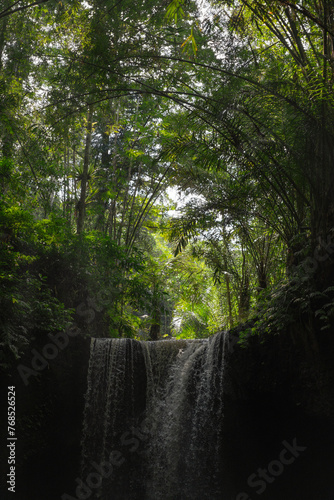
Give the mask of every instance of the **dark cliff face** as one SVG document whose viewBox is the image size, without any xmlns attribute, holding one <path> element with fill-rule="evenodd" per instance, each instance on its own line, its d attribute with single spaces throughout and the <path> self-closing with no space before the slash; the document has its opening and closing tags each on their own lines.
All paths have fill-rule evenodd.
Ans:
<svg viewBox="0 0 334 500">
<path fill-rule="evenodd" d="M 334 336 L 330 331 L 317 335 L 317 351 L 309 350 L 303 339 L 302 333 L 293 328 L 284 335 L 268 337 L 263 344 L 258 337 L 251 337 L 246 348 L 236 345 L 227 358 L 224 387 L 224 418 L 222 424 L 222 490 L 226 499 L 249 500 L 256 498 L 272 500 L 334 500 L 334 487 L 332 476 L 334 460 Z M 65 492 L 75 498 L 76 479 L 80 474 L 80 446 L 89 354 L 90 340 L 80 335 L 70 341 L 66 348 L 36 376 L 31 376 L 27 387 L 17 373 L 10 379 L 17 387 L 18 441 L 17 500 L 59 500 Z M 30 358 L 21 361 L 28 365 Z"/>
<path fill-rule="evenodd" d="M 59 349 L 54 359 L 46 360 L 45 365 L 42 359 L 45 345 L 53 343 L 49 340 L 35 344 L 33 354 L 30 349 L 23 358 L 19 360 L 6 381 L 6 385 L 14 385 L 16 390 L 16 431 L 17 437 L 16 460 L 16 490 L 15 497 L 19 500 L 59 499 L 66 489 L 72 489 L 73 479 L 79 474 L 80 458 L 80 444 L 82 428 L 82 418 L 86 385 L 90 340 L 81 335 L 70 338 L 65 348 Z M 6 483 L 1 484 L 1 498 L 9 498 Z M 19 365 L 27 367 L 23 379 L 17 369 Z M 6 387 L 2 387 L 5 398 Z M 41 356 L 38 362 L 36 352 Z M 49 354 L 57 352 L 50 349 Z M 38 366 L 39 370 L 33 369 Z"/>
<path fill-rule="evenodd" d="M 328 500 L 334 498 L 334 483 L 331 478 L 334 464 L 334 337 L 332 332 L 321 333 L 311 340 L 316 341 L 315 349 L 310 348 L 309 341 L 305 342 L 305 333 L 293 326 L 286 334 L 268 337 L 262 344 L 258 337 L 251 337 L 246 348 L 234 348 L 228 359 L 225 380 L 225 412 L 223 426 L 225 445 L 223 449 L 228 491 L 233 499 L 247 500 L 259 497 L 264 500 L 287 500 L 299 498 L 311 500 Z M 292 447 L 292 452 L 283 451 Z"/>
<path fill-rule="evenodd" d="M 226 391 L 238 399 L 250 399 L 252 395 L 269 393 L 278 398 L 298 407 L 311 416 L 334 417 L 334 331 L 328 331 L 310 335 L 306 330 L 302 331 L 298 325 L 291 325 L 289 332 L 268 336 L 264 340 L 256 336 L 250 336 L 244 348 L 234 344 L 234 348 L 228 359 L 228 376 L 226 382 Z"/>
</svg>

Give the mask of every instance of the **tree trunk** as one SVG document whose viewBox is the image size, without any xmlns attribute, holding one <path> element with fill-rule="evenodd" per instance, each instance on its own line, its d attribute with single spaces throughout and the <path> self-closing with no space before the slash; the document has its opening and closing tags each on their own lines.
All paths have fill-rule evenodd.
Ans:
<svg viewBox="0 0 334 500">
<path fill-rule="evenodd" d="M 152 324 L 150 328 L 150 332 L 149 336 L 150 340 L 157 341 L 159 336 L 160 330 L 160 324 Z"/>
<path fill-rule="evenodd" d="M 240 285 L 239 296 L 239 321 L 244 321 L 248 319 L 249 312 L 250 306 L 250 298 L 249 279 L 249 275 L 246 262 L 246 256 L 242 248 L 242 254 L 243 258 L 242 265 L 242 276 Z"/>
<path fill-rule="evenodd" d="M 83 170 L 81 182 L 81 186 L 80 199 L 78 205 L 77 233 L 81 234 L 83 230 L 85 217 L 85 208 L 87 185 L 88 177 L 88 173 L 90 153 L 91 144 L 92 128 L 92 120 L 93 110 L 91 105 L 88 112 L 87 126 L 87 130 L 85 147 L 84 158 Z"/>
</svg>

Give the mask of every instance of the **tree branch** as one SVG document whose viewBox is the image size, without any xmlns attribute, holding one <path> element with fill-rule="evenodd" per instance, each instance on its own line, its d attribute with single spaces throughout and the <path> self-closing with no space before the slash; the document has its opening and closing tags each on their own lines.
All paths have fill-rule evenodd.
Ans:
<svg viewBox="0 0 334 500">
<path fill-rule="evenodd" d="M 31 7 L 45 3 L 46 3 L 50 0 L 39 0 L 28 5 L 19 7 L 15 9 L 11 10 L 8 9 L 10 9 L 17 4 L 19 0 L 18 1 L 14 3 L 11 7 L 9 7 L 0 13 L 0 19 L 13 14 L 27 9 Z"/>
</svg>

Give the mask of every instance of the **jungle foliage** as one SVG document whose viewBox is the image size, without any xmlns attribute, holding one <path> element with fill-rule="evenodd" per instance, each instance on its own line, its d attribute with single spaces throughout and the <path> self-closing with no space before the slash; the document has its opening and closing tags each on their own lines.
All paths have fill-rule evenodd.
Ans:
<svg viewBox="0 0 334 500">
<path fill-rule="evenodd" d="M 9 356 L 18 357 L 34 339 L 62 329 L 75 321 L 89 334 L 154 339 L 172 336 L 203 337 L 253 318 L 253 332 L 281 331 L 292 321 L 300 321 L 307 329 L 331 327 L 333 313 L 334 135 L 334 8 L 330 0 L 294 2 L 271 0 L 214 0 L 205 4 L 175 0 L 170 3 L 89 0 L 45 1 L 35 2 L 4 0 L 0 14 L 0 119 L 1 343 L 4 361 Z M 184 200 L 175 207 L 177 190 Z"/>
</svg>

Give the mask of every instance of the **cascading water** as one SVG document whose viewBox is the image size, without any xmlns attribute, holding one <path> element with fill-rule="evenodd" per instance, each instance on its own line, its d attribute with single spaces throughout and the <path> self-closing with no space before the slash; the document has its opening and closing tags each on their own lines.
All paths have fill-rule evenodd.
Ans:
<svg viewBox="0 0 334 500">
<path fill-rule="evenodd" d="M 148 448 L 151 459 L 151 464 L 146 493 L 147 500 L 210 499 L 221 498 L 219 473 L 220 465 L 220 434 L 223 412 L 223 386 L 225 335 L 219 334 L 208 341 L 201 344 L 189 344 L 171 367 L 169 378 L 162 397 L 156 404 L 150 417 L 154 424 Z"/>
<path fill-rule="evenodd" d="M 136 431 L 143 439 L 138 426 L 145 410 L 146 370 L 141 343 L 130 339 L 92 339 L 88 375 L 82 446 L 82 478 L 92 477 L 90 488 L 95 497 L 108 500 L 112 498 L 137 498 L 131 493 L 141 488 L 140 473 L 142 466 L 141 454 L 143 449 L 137 450 Z M 124 482 L 124 467 L 131 480 Z"/>
<path fill-rule="evenodd" d="M 222 499 L 221 480 L 221 432 L 223 416 L 223 388 L 225 343 L 225 333 L 219 333 L 208 340 L 143 342 L 126 339 L 92 339 L 84 419 L 82 477 L 90 479 L 90 498 L 109 500 L 157 500 Z"/>
</svg>

